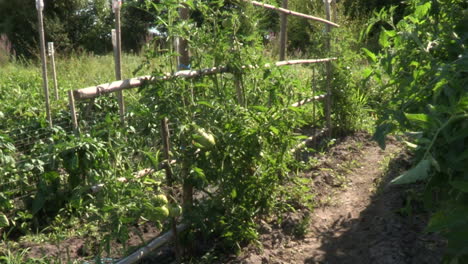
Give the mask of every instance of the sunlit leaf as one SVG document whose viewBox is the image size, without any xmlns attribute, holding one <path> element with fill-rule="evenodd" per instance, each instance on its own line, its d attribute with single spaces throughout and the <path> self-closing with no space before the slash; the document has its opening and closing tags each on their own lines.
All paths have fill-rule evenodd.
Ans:
<svg viewBox="0 0 468 264">
<path fill-rule="evenodd" d="M 427 179 L 429 176 L 429 171 L 431 166 L 431 162 L 428 160 L 421 160 L 416 166 L 391 181 L 390 184 L 404 184 L 413 183 L 417 181 Z"/>
<path fill-rule="evenodd" d="M 369 50 L 365 48 L 362 48 L 362 50 L 365 54 L 372 62 L 376 63 L 377 61 L 377 57 L 374 53 Z"/>
</svg>

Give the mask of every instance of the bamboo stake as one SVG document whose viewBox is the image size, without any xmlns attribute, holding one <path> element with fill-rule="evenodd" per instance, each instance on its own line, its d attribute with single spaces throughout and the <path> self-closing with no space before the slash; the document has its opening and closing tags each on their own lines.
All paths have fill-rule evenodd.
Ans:
<svg viewBox="0 0 468 264">
<path fill-rule="evenodd" d="M 95 98 L 101 95 L 141 86 L 146 81 L 167 81 L 176 78 L 192 78 L 220 73 L 231 72 L 230 68 L 225 66 L 217 67 L 199 70 L 189 70 L 179 71 L 173 74 L 168 73 L 163 76 L 153 77 L 149 76 L 142 76 L 129 79 L 102 84 L 97 86 L 93 86 L 76 90 L 74 90 L 74 95 L 76 100 Z M 276 62 L 274 66 L 278 67 L 299 64 L 305 64 L 318 63 L 336 60 L 338 58 L 326 58 L 322 59 L 294 60 Z M 258 66 L 249 65 L 247 66 L 242 66 L 243 69 L 250 69 L 261 68 Z M 269 64 L 265 64 L 264 67 L 267 68 L 273 67 Z"/>
<path fill-rule="evenodd" d="M 117 80 L 122 80 L 121 63 L 121 23 L 120 14 L 121 0 L 113 0 L 113 7 L 115 15 L 115 43 L 114 47 L 115 69 L 115 75 Z M 125 105 L 123 92 L 122 90 L 117 92 L 118 98 L 119 110 L 120 120 L 123 126 L 125 123 Z M 113 34 L 113 45 L 114 43 L 114 32 Z"/>
<path fill-rule="evenodd" d="M 328 130 L 326 129 L 322 129 L 316 132 L 311 136 L 307 138 L 303 141 L 290 150 L 292 154 L 293 153 L 294 153 L 300 149 L 301 149 L 307 145 L 307 143 L 314 141 L 314 140 Z"/>
<path fill-rule="evenodd" d="M 325 94 L 323 95 L 314 96 L 311 98 L 305 99 L 295 103 L 290 106 L 296 107 L 299 107 L 303 105 L 308 103 L 313 102 L 319 101 L 327 97 L 327 95 Z M 315 106 L 314 107 L 315 109 Z"/>
<path fill-rule="evenodd" d="M 281 61 L 285 60 L 286 49 L 287 37 L 287 16 L 285 13 L 281 13 L 280 16 L 281 21 L 280 34 L 280 49 L 279 60 Z M 288 7 L 288 0 L 283 0 L 282 3 L 282 7 L 283 9 L 287 9 Z"/>
<path fill-rule="evenodd" d="M 326 62 L 326 88 L 328 96 L 327 95 L 326 102 L 326 121 L 328 130 L 327 132 L 329 137 L 331 137 L 332 133 L 331 112 L 332 99 L 331 96 L 331 91 L 332 71 L 331 64 L 328 60 L 328 62 Z M 326 29 L 326 48 L 328 53 L 330 53 L 331 49 L 331 44 L 330 35 L 331 29 L 330 25 L 327 24 L 325 25 Z M 325 8 L 326 16 L 327 20 L 330 20 L 330 0 L 324 0 L 325 4 Z"/>
<path fill-rule="evenodd" d="M 36 0 L 36 5 L 38 17 L 38 25 L 40 48 L 40 52 L 42 64 L 42 71 L 43 87 L 45 98 L 46 115 L 50 128 L 53 124 L 52 121 L 50 105 L 49 97 L 49 93 L 47 73 L 47 68 L 46 63 L 47 65 L 45 46 L 45 41 L 43 21 L 43 13 L 44 5 L 43 0 Z"/>
<path fill-rule="evenodd" d="M 78 133 L 79 132 L 78 127 L 77 117 L 75 105 L 74 95 L 72 90 L 69 90 L 68 93 L 69 100 L 69 104 L 71 115 L 73 126 L 73 130 L 74 128 L 75 133 Z"/>
<path fill-rule="evenodd" d="M 166 179 L 169 190 L 169 196 L 168 194 L 170 204 L 176 204 L 175 194 L 173 188 L 174 179 L 172 169 L 170 163 L 170 137 L 168 123 L 168 119 L 164 117 L 161 121 L 161 128 L 163 143 L 164 152 L 165 160 Z M 181 254 L 179 245 L 178 240 L 178 236 L 176 218 L 172 216 L 171 221 L 171 227 L 173 234 L 173 241 L 175 245 L 175 252 L 177 260 L 180 264 Z"/>
<path fill-rule="evenodd" d="M 187 225 L 183 224 L 176 226 L 176 233 L 174 233 L 174 230 L 171 230 L 156 238 L 148 244 L 145 246 L 139 249 L 130 255 L 116 262 L 116 264 L 131 264 L 136 262 L 140 260 L 154 250 L 158 248 L 172 240 L 177 236 L 173 235 L 176 234 L 178 232 L 183 232 L 187 227 Z"/>
<path fill-rule="evenodd" d="M 308 19 L 320 22 L 336 27 L 340 27 L 339 25 L 330 21 L 328 20 L 330 19 L 325 19 L 305 14 L 297 12 L 282 8 L 275 7 L 275 6 L 255 1 L 245 0 L 242 1 L 247 2 L 254 4 L 253 5 L 273 10 L 290 15 L 291 15 Z"/>
<path fill-rule="evenodd" d="M 52 42 L 48 42 L 48 54 L 51 58 L 51 62 L 53 78 L 54 85 L 55 99 L 58 100 L 59 100 L 58 87 L 56 69 L 55 60 L 55 56 L 54 43 Z"/>
</svg>

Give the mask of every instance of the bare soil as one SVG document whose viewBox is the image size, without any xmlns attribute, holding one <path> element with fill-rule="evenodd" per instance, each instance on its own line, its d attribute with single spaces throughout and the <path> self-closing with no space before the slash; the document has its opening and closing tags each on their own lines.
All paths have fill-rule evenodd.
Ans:
<svg viewBox="0 0 468 264">
<path fill-rule="evenodd" d="M 75 261 L 81 261 L 84 263 L 95 263 L 94 259 L 95 259 L 99 251 L 106 251 L 106 249 L 100 248 L 102 243 L 97 238 L 90 236 L 86 237 L 73 237 L 54 243 L 38 243 L 24 242 L 20 243 L 19 248 L 28 249 L 27 257 L 30 258 L 40 259 L 45 257 L 59 261 L 58 263 L 69 263 Z M 152 224 L 148 222 L 137 227 L 131 227 L 129 234 L 129 238 L 126 242 L 125 246 L 117 241 L 112 241 L 110 244 L 110 255 L 101 259 L 101 263 L 113 263 L 113 260 L 117 260 L 126 252 L 131 252 L 149 242 L 160 234 L 160 230 Z M 89 262 L 85 262 L 88 259 L 94 260 Z"/>
<path fill-rule="evenodd" d="M 441 263 L 445 242 L 435 234 L 424 234 L 424 228 L 427 223 L 428 217 L 418 202 L 407 203 L 410 191 L 421 186 L 388 186 L 389 181 L 408 169 L 410 165 L 410 157 L 400 144 L 395 140 L 388 142 L 386 150 L 382 150 L 373 142 L 368 134 L 358 134 L 344 138 L 336 143 L 311 171 L 305 172 L 304 176 L 314 179 L 310 190 L 315 193 L 317 206 L 312 212 L 306 208 L 282 217 L 286 219 L 281 223 L 276 222 L 262 223 L 261 248 L 247 248 L 242 255 L 228 261 L 230 263 L 294 263 L 365 264 L 369 263 L 392 264 Z M 301 238 L 293 231 L 302 229 L 306 232 Z"/>
</svg>

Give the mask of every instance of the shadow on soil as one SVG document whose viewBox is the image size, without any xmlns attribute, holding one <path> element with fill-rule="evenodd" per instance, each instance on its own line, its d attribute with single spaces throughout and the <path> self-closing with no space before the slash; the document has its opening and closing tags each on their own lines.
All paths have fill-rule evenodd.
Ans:
<svg viewBox="0 0 468 264">
<path fill-rule="evenodd" d="M 427 223 L 428 216 L 422 209 L 421 203 L 413 200 L 417 192 L 413 191 L 423 187 L 418 185 L 406 186 L 388 186 L 389 181 L 394 178 L 410 167 L 408 155 L 404 153 L 391 160 L 387 170 L 379 182 L 375 182 L 376 190 L 368 207 L 355 218 L 338 219 L 331 227 L 317 232 L 321 242 L 320 253 L 311 252 L 310 256 L 303 263 L 311 263 L 344 264 L 348 263 L 357 264 L 368 264 L 373 263 L 386 264 L 441 263 L 444 245 L 443 240 L 434 234 L 423 234 L 424 228 Z"/>
</svg>

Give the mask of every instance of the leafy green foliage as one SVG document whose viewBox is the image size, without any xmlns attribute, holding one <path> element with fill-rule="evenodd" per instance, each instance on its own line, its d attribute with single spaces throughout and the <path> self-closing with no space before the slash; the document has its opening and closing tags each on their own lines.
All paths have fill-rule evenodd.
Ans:
<svg viewBox="0 0 468 264">
<path fill-rule="evenodd" d="M 157 41 L 171 44 L 176 36 L 188 39 L 192 58 L 189 67 L 198 69 L 225 65 L 229 73 L 186 80 L 178 77 L 168 82 L 149 82 L 136 93 L 126 90 L 127 124 L 123 128 L 119 121 L 116 99 L 111 96 L 102 96 L 92 101 L 77 101 L 80 135 L 73 134 L 68 111 L 56 110 L 65 108 L 67 103 L 62 91 L 111 81 L 114 77 L 112 68 L 101 66 L 112 64 L 111 56 L 58 56 L 59 84 L 62 100 L 52 101 L 55 126 L 48 129 L 43 110 L 38 66 L 29 63 L 7 64 L 0 74 L 0 130 L 0 180 L 0 210 L 7 219 L 9 232 L 20 235 L 45 228 L 47 232 L 83 228 L 102 245 L 95 253 L 100 255 L 111 241 L 120 241 L 125 251 L 131 227 L 148 221 L 163 229 L 168 216 L 184 215 L 206 234 L 222 237 L 225 248 L 234 249 L 257 239 L 257 220 L 269 213 L 290 210 L 288 203 L 307 203 L 310 207 L 313 197 L 306 195 L 309 185 L 299 180 L 291 181 L 293 157 L 290 150 L 301 138 L 296 131 L 308 123 L 314 113 L 319 121 L 324 112 L 320 103 L 315 110 L 307 105 L 302 108 L 290 107 L 293 103 L 311 96 L 310 81 L 316 82 L 316 94 L 323 94 L 325 85 L 324 67 L 262 68 L 266 64 L 274 65 L 263 43 L 266 31 L 258 25 L 265 22 L 264 13 L 246 3 L 233 1 L 183 1 L 190 9 L 192 19 L 186 22 L 178 21 L 178 9 L 182 1 L 168 1 L 137 1 L 127 2 L 133 16 L 142 16 L 142 20 L 126 20 L 139 32 L 141 26 L 154 26 L 160 32 Z M 360 128 L 368 110 L 370 72 L 344 65 L 358 65 L 364 57 L 351 51 L 344 60 L 335 64 L 335 113 L 334 118 L 342 132 Z M 108 30 L 110 14 L 102 1 L 69 1 L 69 9 L 48 17 L 50 29 L 67 49 L 73 47 L 71 39 L 77 36 L 90 46 L 95 45 L 96 37 Z M 176 163 L 173 168 L 176 188 L 189 182 L 206 195 L 205 201 L 197 203 L 192 211 L 180 208 L 177 197 L 166 197 L 167 187 L 163 173 L 159 171 L 143 177 L 136 176 L 135 172 L 142 168 L 159 168 L 161 143 L 160 120 L 166 117 L 170 120 L 172 156 Z M 137 69 L 157 76 L 176 71 L 175 52 L 161 44 L 147 50 L 144 63 Z M 332 55 L 323 52 L 323 28 L 306 22 L 310 30 L 307 35 L 313 43 L 309 50 L 317 57 Z M 331 36 L 341 44 L 334 53 L 341 53 L 358 45 L 354 35 L 345 35 L 343 31 Z M 92 19 L 97 27 L 85 32 L 73 27 L 90 25 Z M 78 21 L 76 25 L 60 22 L 67 14 Z M 316 12 L 322 12 L 320 0 L 307 7 Z M 131 68 L 137 68 L 134 59 L 124 67 L 126 78 Z M 294 35 L 293 47 L 299 47 L 302 34 Z M 298 235 L 305 232 L 308 219 L 304 219 L 303 225 L 296 230 Z M 48 6 L 63 7 L 64 2 L 56 1 Z M 293 28 L 302 27 L 304 23 L 294 20 Z M 84 8 L 83 13 L 72 13 L 77 7 Z M 67 28 L 77 34 L 68 36 Z M 149 17 L 157 22 L 144 23 Z M 317 78 L 310 78 L 313 71 Z M 133 58 L 125 55 L 124 60 Z"/>
<path fill-rule="evenodd" d="M 264 65 L 271 62 L 264 59 L 261 44 L 262 37 L 254 29 L 256 18 L 249 5 L 239 4 L 227 10 L 218 7 L 213 3 L 207 4 L 195 2 L 187 4 L 203 23 L 198 25 L 193 22 L 177 22 L 176 12 L 178 5 L 176 1 L 153 7 L 166 16 L 160 18 L 160 27 L 166 28 L 168 36 L 179 36 L 189 39 L 192 67 L 201 68 L 216 66 L 227 66 L 231 73 L 188 80 L 177 78 L 169 82 L 154 82 L 141 89 L 143 103 L 153 110 L 153 115 L 156 120 L 167 117 L 170 121 L 172 154 L 177 163 L 173 169 L 179 183 L 190 182 L 198 189 L 207 191 L 209 198 L 194 209 L 190 218 L 196 222 L 198 227 L 222 237 L 227 248 L 239 249 L 240 245 L 257 240 L 256 218 L 275 209 L 278 205 L 281 186 L 288 177 L 288 164 L 292 159 L 290 150 L 297 140 L 293 130 L 303 124 L 303 110 L 292 110 L 290 106 L 294 101 L 298 83 L 291 80 L 286 72 L 277 68 L 265 69 L 241 69 L 246 65 Z M 152 75 L 159 76 L 167 69 L 155 68 Z M 172 53 L 158 55 L 166 56 L 167 64 L 171 65 Z M 224 1 L 218 1 L 221 7 Z"/>
<path fill-rule="evenodd" d="M 407 135 L 417 147 L 415 151 L 418 163 L 415 167 L 392 182 L 396 184 L 413 182 L 417 180 L 426 180 L 425 202 L 429 210 L 436 211 L 429 224 L 428 231 L 444 233 L 449 241 L 447 259 L 460 264 L 468 259 L 466 244 L 467 234 L 459 230 L 468 230 L 467 211 L 465 207 L 468 196 L 466 192 L 468 156 L 466 150 L 468 142 L 468 125 L 467 88 L 468 76 L 467 72 L 468 54 L 466 47 L 468 43 L 467 19 L 468 7 L 465 1 L 454 0 L 442 2 L 436 1 L 414 0 L 408 2 L 409 7 L 403 19 L 396 23 L 390 18 L 391 14 L 384 10 L 378 13 L 381 22 L 386 23 L 382 28 L 379 39 L 382 50 L 378 55 L 365 51 L 372 60 L 378 62 L 379 66 L 374 68 L 373 78 L 381 85 L 380 103 L 383 107 L 379 109 L 381 116 L 375 137 L 383 147 L 385 135 L 394 131 L 411 132 Z M 438 194 L 435 198 L 433 192 Z"/>
</svg>

